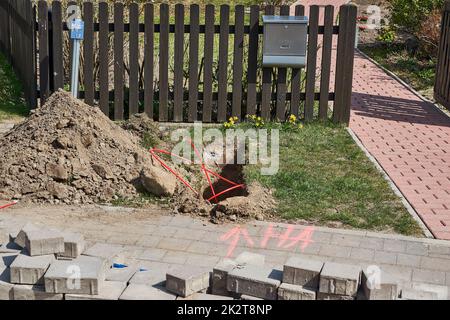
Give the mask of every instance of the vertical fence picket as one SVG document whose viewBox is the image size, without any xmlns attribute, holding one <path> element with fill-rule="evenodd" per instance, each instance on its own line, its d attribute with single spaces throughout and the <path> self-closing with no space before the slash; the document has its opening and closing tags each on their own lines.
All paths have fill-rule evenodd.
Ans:
<svg viewBox="0 0 450 320">
<path fill-rule="evenodd" d="M 129 8 L 130 12 L 130 29 L 129 38 L 130 48 L 129 63 L 130 67 L 129 86 L 129 114 L 130 118 L 133 114 L 139 113 L 139 7 L 137 3 L 132 3 Z"/>
<path fill-rule="evenodd" d="M 215 9 L 214 5 L 209 4 L 206 5 L 205 20 L 205 35 L 203 65 L 204 63 L 203 72 L 203 109 L 202 111 L 203 115 L 202 117 L 204 122 L 211 122 L 212 118 L 212 102 L 213 98 L 212 85 L 213 78 L 212 71 L 213 65 L 214 31 L 214 19 Z"/>
<path fill-rule="evenodd" d="M 322 59 L 321 76 L 320 89 L 319 112 L 319 119 L 324 120 L 328 118 L 328 101 L 330 82 L 331 61 L 332 55 L 333 29 L 334 10 L 334 6 L 330 5 L 325 7 L 324 20 L 324 32 L 323 36 Z"/>
<path fill-rule="evenodd" d="M 230 9 L 228 5 L 220 5 L 220 24 L 219 47 L 219 58 L 218 81 L 218 115 L 217 117 L 219 122 L 225 121 L 227 117 L 227 100 L 228 84 L 227 80 L 228 72 L 228 64 L 229 22 L 229 15 Z"/>
<path fill-rule="evenodd" d="M 310 8 L 310 13 L 309 30 L 307 59 L 306 78 L 306 83 L 305 114 L 305 121 L 311 121 L 314 115 L 314 111 L 316 76 L 317 57 L 318 35 L 319 9 L 318 5 L 312 5 Z"/>
<path fill-rule="evenodd" d="M 270 119 L 272 97 L 272 68 L 267 68 L 263 68 L 262 90 L 261 105 L 261 117 L 265 119 Z M 265 9 L 265 15 L 273 15 L 275 11 L 274 6 L 268 5 Z"/>
<path fill-rule="evenodd" d="M 93 2 L 85 2 L 83 5 L 83 15 L 85 26 L 85 35 L 83 43 L 84 65 L 84 87 L 85 93 L 84 100 L 86 104 L 93 105 L 94 103 L 95 92 L 94 75 L 94 27 Z"/>
<path fill-rule="evenodd" d="M 286 82 L 287 78 L 287 68 L 278 68 L 277 84 L 276 93 L 277 97 L 276 104 L 276 118 L 281 121 L 284 121 L 286 116 L 286 96 L 287 86 Z M 290 9 L 288 5 L 283 5 L 280 9 L 280 16 L 288 16 Z"/>
<path fill-rule="evenodd" d="M 160 45 L 159 86 L 159 121 L 168 121 L 168 72 L 169 64 L 168 66 L 169 52 L 169 5 L 164 3 L 160 5 Z"/>
<path fill-rule="evenodd" d="M 52 26 L 53 44 L 52 48 L 53 52 L 53 65 L 54 89 L 56 90 L 64 87 L 64 77 L 63 54 L 63 41 L 62 18 L 62 7 L 60 1 L 52 1 Z"/>
<path fill-rule="evenodd" d="M 41 105 L 45 104 L 50 92 L 49 73 L 49 58 L 48 35 L 48 8 L 47 1 L 43 0 L 38 2 L 38 14 L 39 22 L 38 26 L 39 30 L 39 68 L 40 90 L 40 101 Z"/>
<path fill-rule="evenodd" d="M 235 8 L 235 28 L 234 39 L 233 62 L 233 81 L 232 104 L 232 116 L 237 116 L 240 120 L 242 116 L 242 109 L 241 111 L 242 101 L 242 86 L 243 68 L 244 26 L 244 6 L 238 4 Z"/>
<path fill-rule="evenodd" d="M 149 118 L 153 119 L 153 108 L 154 92 L 153 88 L 154 82 L 154 78 L 153 74 L 154 70 L 153 63 L 154 65 L 154 7 L 152 3 L 146 3 L 144 7 L 145 18 L 145 30 L 144 53 L 144 111 L 148 116 Z"/>
<path fill-rule="evenodd" d="M 175 32 L 174 55 L 174 121 L 179 122 L 183 121 L 183 97 L 184 93 L 183 84 L 183 70 L 184 62 L 183 64 L 184 46 L 184 4 L 175 4 Z"/>
<path fill-rule="evenodd" d="M 199 64 L 198 59 L 199 51 L 199 5 L 193 3 L 190 7 L 190 24 L 189 47 L 189 104 L 188 121 L 190 122 L 197 121 L 198 117 L 198 83 L 199 69 L 198 71 Z"/>
<path fill-rule="evenodd" d="M 301 98 L 301 84 L 302 68 L 293 68 L 292 70 L 291 81 L 291 106 L 290 113 L 298 117 L 299 115 L 299 110 Z M 295 15 L 298 16 L 303 16 L 304 14 L 304 6 L 302 5 L 297 5 L 295 8 Z"/>
<path fill-rule="evenodd" d="M 114 4 L 114 120 L 122 120 L 124 117 L 124 7 L 123 3 L 118 2 Z"/>
<path fill-rule="evenodd" d="M 250 23 L 249 38 L 248 59 L 247 82 L 247 104 L 246 113 L 252 115 L 257 114 L 257 81 L 258 55 L 259 33 L 259 5 L 252 5 L 250 8 Z"/>
<path fill-rule="evenodd" d="M 100 108 L 105 115 L 109 116 L 109 49 L 109 10 L 107 2 L 100 2 L 99 5 L 99 58 L 99 83 L 100 95 L 99 104 Z"/>
</svg>

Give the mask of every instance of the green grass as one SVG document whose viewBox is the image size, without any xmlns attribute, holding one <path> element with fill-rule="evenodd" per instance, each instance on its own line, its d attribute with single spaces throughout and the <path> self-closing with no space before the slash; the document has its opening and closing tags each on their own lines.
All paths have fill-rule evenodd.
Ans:
<svg viewBox="0 0 450 320">
<path fill-rule="evenodd" d="M 7 120 L 12 120 L 27 116 L 28 110 L 24 100 L 23 95 L 22 87 L 20 82 L 17 78 L 12 68 L 8 63 L 7 59 L 0 53 L 0 121 Z"/>
<path fill-rule="evenodd" d="M 382 65 L 382 66 L 391 71 L 426 97 L 432 100 L 435 74 L 436 62 L 435 58 L 424 58 L 417 55 L 413 55 L 409 53 L 402 44 L 384 44 L 374 47 L 361 47 L 360 49 L 366 54 Z"/>
<path fill-rule="evenodd" d="M 336 226 L 399 233 L 407 235 L 421 235 L 421 229 L 415 221 L 409 214 L 382 176 L 355 143 L 344 127 L 320 123 L 306 124 L 303 129 L 280 130 L 280 168 L 278 174 L 271 176 L 261 176 L 259 167 L 248 165 L 245 170 L 247 182 L 256 181 L 273 190 L 278 203 L 278 213 L 281 218 L 290 221 L 307 221 L 319 225 Z"/>
</svg>

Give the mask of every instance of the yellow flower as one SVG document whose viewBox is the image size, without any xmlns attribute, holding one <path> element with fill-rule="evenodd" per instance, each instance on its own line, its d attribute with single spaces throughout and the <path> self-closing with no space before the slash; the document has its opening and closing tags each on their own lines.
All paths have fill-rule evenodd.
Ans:
<svg viewBox="0 0 450 320">
<path fill-rule="evenodd" d="M 303 124 L 300 123 L 298 126 L 299 129 L 302 129 L 304 127 Z"/>
<path fill-rule="evenodd" d="M 234 116 L 233 119 L 236 123 L 239 119 L 238 117 Z"/>
<path fill-rule="evenodd" d="M 297 118 L 294 114 L 291 114 L 289 118 L 289 122 L 294 123 L 296 122 Z"/>
</svg>

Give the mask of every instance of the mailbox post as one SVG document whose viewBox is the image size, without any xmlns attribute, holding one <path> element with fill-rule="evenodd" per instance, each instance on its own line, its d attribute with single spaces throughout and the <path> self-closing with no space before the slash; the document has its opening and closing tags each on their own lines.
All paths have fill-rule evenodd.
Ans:
<svg viewBox="0 0 450 320">
<path fill-rule="evenodd" d="M 264 33 L 263 54 L 263 67 L 285 67 L 300 68 L 305 66 L 306 62 L 308 23 L 308 18 L 304 16 L 263 16 Z"/>
<path fill-rule="evenodd" d="M 74 19 L 71 24 L 71 30 L 70 37 L 73 41 L 72 63 L 71 86 L 71 92 L 74 98 L 78 98 L 79 71 L 80 61 L 80 48 L 81 42 L 84 37 L 84 22 L 80 19 Z"/>
</svg>

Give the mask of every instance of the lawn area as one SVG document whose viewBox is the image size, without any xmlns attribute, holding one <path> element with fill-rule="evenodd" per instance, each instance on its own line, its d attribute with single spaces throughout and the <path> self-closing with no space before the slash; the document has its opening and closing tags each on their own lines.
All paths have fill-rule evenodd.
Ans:
<svg viewBox="0 0 450 320">
<path fill-rule="evenodd" d="M 289 222 L 302 222 L 306 221 L 318 225 L 363 229 L 398 233 L 417 236 L 422 234 L 420 227 L 410 215 L 379 172 L 353 140 L 345 128 L 331 124 L 313 123 L 298 129 L 281 130 L 280 135 L 280 171 L 274 176 L 262 176 L 257 166 L 246 166 L 245 173 L 248 182 L 256 180 L 274 191 L 274 195 L 278 201 L 278 213 L 281 219 L 285 219 Z"/>
<path fill-rule="evenodd" d="M 20 82 L 17 78 L 12 68 L 8 63 L 7 59 L 0 53 L 0 121 L 9 120 L 15 120 L 25 116 L 28 114 L 28 109 L 25 103 L 23 96 L 22 87 Z"/>
<path fill-rule="evenodd" d="M 436 61 L 435 59 L 423 58 L 408 53 L 403 44 L 381 44 L 376 46 L 361 46 L 360 50 L 372 58 L 386 68 L 394 73 L 420 93 L 429 99 L 433 99 L 433 91 Z"/>
</svg>

